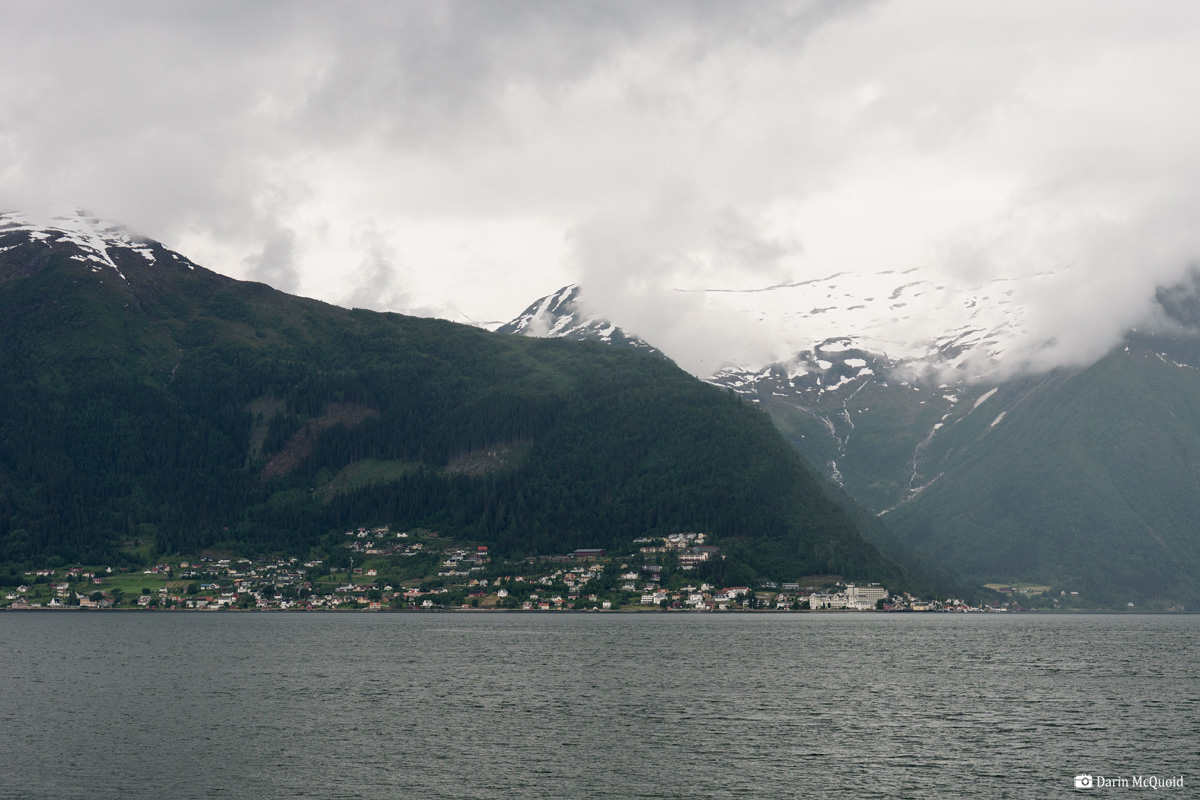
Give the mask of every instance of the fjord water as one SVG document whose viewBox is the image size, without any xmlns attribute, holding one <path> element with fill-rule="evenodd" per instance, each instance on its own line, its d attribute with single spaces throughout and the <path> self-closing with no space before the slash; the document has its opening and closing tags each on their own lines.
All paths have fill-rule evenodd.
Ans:
<svg viewBox="0 0 1200 800">
<path fill-rule="evenodd" d="M 1 614 L 0 798 L 396 798 L 1053 797 L 1071 793 L 1075 774 L 1184 776 L 1184 790 L 1160 790 L 1164 796 L 1194 796 L 1200 781 L 1200 623 L 1198 616 L 866 614 L 533 614 L 475 613 L 379 614 L 14 612 Z M 1102 797 L 1132 790 L 1096 789 Z"/>
</svg>

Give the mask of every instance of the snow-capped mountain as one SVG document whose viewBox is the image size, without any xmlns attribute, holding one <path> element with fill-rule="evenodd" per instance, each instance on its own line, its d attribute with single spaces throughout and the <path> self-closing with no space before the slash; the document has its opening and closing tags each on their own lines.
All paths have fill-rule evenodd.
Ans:
<svg viewBox="0 0 1200 800">
<path fill-rule="evenodd" d="M 73 208 L 45 208 L 31 212 L 0 212 L 0 255 L 26 244 L 42 244 L 50 250 L 67 253 L 70 259 L 86 264 L 94 272 L 111 270 L 124 281 L 128 280 L 122 269 L 134 258 L 134 263 L 153 263 L 163 258 L 179 266 L 194 270 L 196 265 L 181 255 L 167 249 L 160 243 L 124 227 L 101 219 L 81 209 Z"/>
<path fill-rule="evenodd" d="M 795 353 L 815 352 L 831 340 L 841 342 L 846 348 L 873 353 L 917 372 L 936 371 L 948 380 L 978 380 L 994 372 L 1007 352 L 1029 345 L 1036 338 L 1029 328 L 1031 300 L 1043 294 L 1051 282 L 1065 274 L 1065 270 L 974 281 L 964 277 L 940 279 L 914 268 L 904 271 L 843 271 L 820 278 L 756 288 L 698 290 L 706 306 L 714 311 L 762 322 L 776 340 Z M 766 365 L 746 365 L 751 370 Z"/>
<path fill-rule="evenodd" d="M 496 328 L 494 332 L 544 338 L 563 338 L 580 341 L 596 341 L 636 350 L 665 358 L 660 350 L 636 336 L 629 334 L 616 325 L 600 317 L 586 313 L 579 305 L 580 287 L 576 285 L 568 285 L 554 293 L 539 299 L 526 308 L 518 317 Z"/>
</svg>

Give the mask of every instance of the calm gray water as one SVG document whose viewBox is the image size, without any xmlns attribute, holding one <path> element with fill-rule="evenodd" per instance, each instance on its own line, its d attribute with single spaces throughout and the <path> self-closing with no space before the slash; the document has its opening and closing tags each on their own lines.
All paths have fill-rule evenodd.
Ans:
<svg viewBox="0 0 1200 800">
<path fill-rule="evenodd" d="M 27 612 L 0 614 L 0 797 L 7 798 L 528 798 L 676 798 L 925 797 L 1200 796 L 1200 616 L 1114 616 L 799 614 L 352 614 Z M 1185 789 L 1108 788 L 1077 794 L 1072 777 L 1078 774 L 1184 776 Z"/>
</svg>

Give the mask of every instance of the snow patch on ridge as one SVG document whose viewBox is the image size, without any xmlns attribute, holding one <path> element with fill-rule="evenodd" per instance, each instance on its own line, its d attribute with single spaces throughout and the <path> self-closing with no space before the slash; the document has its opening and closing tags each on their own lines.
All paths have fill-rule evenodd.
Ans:
<svg viewBox="0 0 1200 800">
<path fill-rule="evenodd" d="M 122 226 L 101 219 L 81 209 L 66 209 L 54 207 L 43 207 L 29 211 L 0 212 L 0 236 L 23 231 L 31 242 L 56 243 L 67 243 L 75 246 L 80 253 L 70 258 L 89 265 L 94 273 L 106 268 L 114 270 L 123 280 L 127 279 L 115 262 L 110 251 L 114 248 L 129 250 L 152 262 L 156 260 L 151 247 L 155 242 Z M 195 266 L 186 262 L 190 270 Z M 8 250 L 17 244 L 3 249 Z"/>
<path fill-rule="evenodd" d="M 972 407 L 972 411 L 978 408 L 985 402 L 998 392 L 998 388 L 993 388 L 977 399 Z"/>
</svg>

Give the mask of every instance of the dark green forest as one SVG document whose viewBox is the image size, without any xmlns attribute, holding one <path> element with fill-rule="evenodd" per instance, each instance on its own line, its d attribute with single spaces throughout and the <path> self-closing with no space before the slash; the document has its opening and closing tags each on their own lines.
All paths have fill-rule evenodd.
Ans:
<svg viewBox="0 0 1200 800">
<path fill-rule="evenodd" d="M 356 525 L 418 526 L 487 543 L 499 554 L 513 557 L 566 552 L 577 547 L 610 547 L 642 536 L 684 531 L 707 531 L 729 556 L 728 567 L 751 579 L 834 573 L 861 579 L 901 582 L 903 571 L 865 540 L 851 512 L 812 473 L 755 406 L 688 376 L 668 361 L 597 344 L 510 337 L 438 320 L 340 308 L 207 272 L 157 246 L 155 264 L 125 252 L 118 261 L 126 281 L 109 269 L 94 272 L 64 251 L 31 241 L 0 254 L 0 562 L 15 566 L 50 560 L 120 564 L 135 541 L 165 553 L 221 548 L 250 553 L 307 553 L 331 533 Z"/>
</svg>

